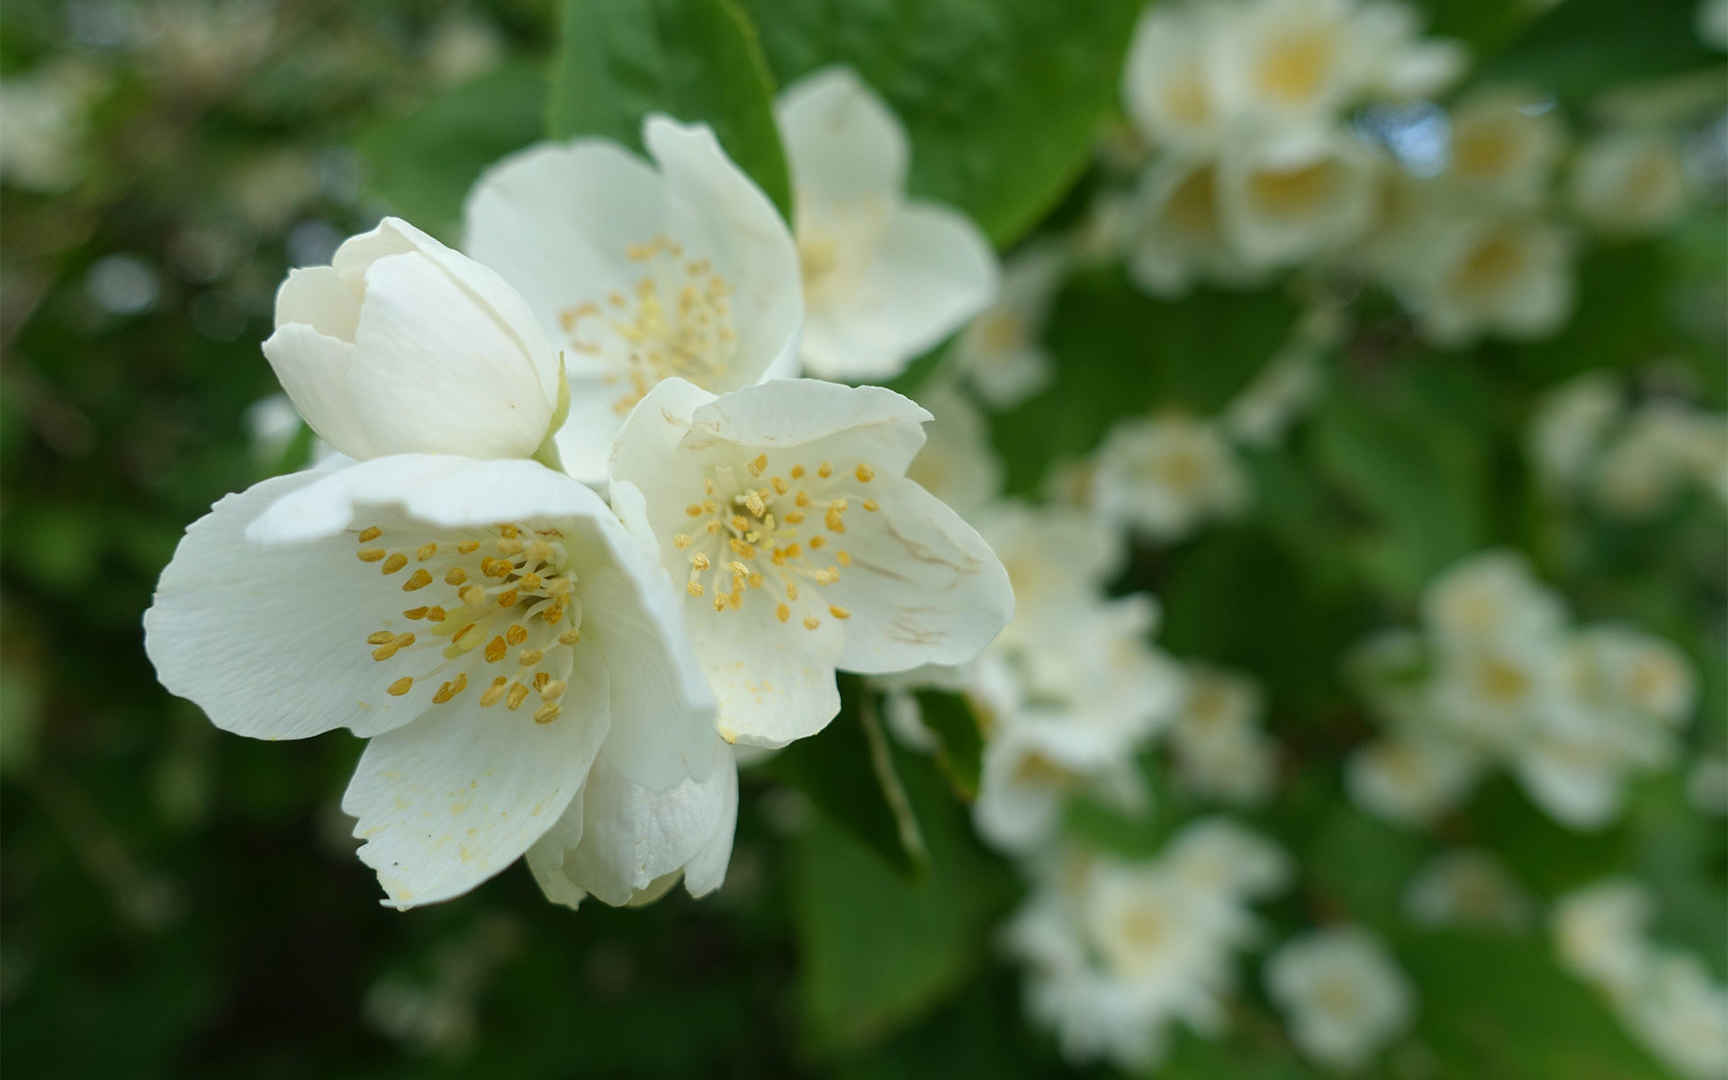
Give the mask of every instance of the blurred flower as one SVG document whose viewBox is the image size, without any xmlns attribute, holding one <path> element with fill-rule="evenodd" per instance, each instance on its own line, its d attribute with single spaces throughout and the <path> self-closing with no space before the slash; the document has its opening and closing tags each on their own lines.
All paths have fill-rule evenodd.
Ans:
<svg viewBox="0 0 1728 1080">
<path fill-rule="evenodd" d="M 1269 992 L 1284 1012 L 1294 1040 L 1306 1055 L 1329 1067 L 1350 1070 L 1360 1068 L 1407 1026 L 1414 1008 L 1414 989 L 1381 945 L 1364 931 L 1354 926 L 1311 931 L 1286 943 L 1267 960 L 1265 977 Z"/>
<path fill-rule="evenodd" d="M 665 570 L 685 584 L 688 629 L 697 655 L 720 701 L 720 730 L 727 740 L 776 747 L 821 730 L 839 709 L 834 669 L 879 674 L 970 660 L 997 634 L 1014 609 L 1008 576 L 981 537 L 949 508 L 904 475 L 924 440 L 922 425 L 931 415 L 902 396 L 878 387 L 853 388 L 812 380 L 779 380 L 718 397 L 674 377 L 654 387 L 620 430 L 611 461 L 615 509 L 620 507 L 620 487 L 641 490 L 643 524 L 657 539 Z"/>
<path fill-rule="evenodd" d="M 1553 334 L 1570 314 L 1573 305 L 1572 244 L 1569 234 L 1539 218 L 1447 213 L 1419 226 L 1418 237 L 1427 254 L 1422 261 L 1402 267 L 1392 282 L 1426 337 L 1443 346 L 1464 345 L 1489 332 L 1523 340 Z"/>
<path fill-rule="evenodd" d="M 1346 763 L 1345 779 L 1348 792 L 1355 804 L 1381 817 L 1407 825 L 1424 825 L 1454 807 L 1467 793 L 1479 772 L 1478 759 L 1471 751 L 1455 743 L 1428 735 L 1411 732 L 1382 738 L 1355 751 Z"/>
<path fill-rule="evenodd" d="M 570 397 L 568 418 L 557 434 L 558 451 L 571 474 L 591 483 L 603 480 L 608 453 L 626 415 L 661 380 L 676 375 L 716 394 L 743 388 L 792 365 L 802 307 L 796 250 L 777 211 L 755 184 L 727 157 L 708 128 L 651 116 L 643 126 L 652 165 L 605 139 L 536 146 L 510 156 L 486 171 L 469 194 L 465 209 L 465 249 L 519 289 L 546 333 L 563 342 Z"/>
<path fill-rule="evenodd" d="M 1471 201 L 1482 199 L 1508 207 L 1529 208 L 1539 203 L 1547 192 L 1555 166 L 1565 148 L 1565 132 L 1551 103 L 1528 91 L 1503 87 L 1477 91 L 1456 106 L 1451 113 L 1446 181 Z"/>
<path fill-rule="evenodd" d="M 1095 613 L 1105 585 L 1121 570 L 1127 554 L 1124 537 L 1101 517 L 1076 508 L 1039 506 L 1010 501 L 997 504 L 975 515 L 977 526 L 1003 564 L 1016 597 L 1014 617 L 993 644 L 996 649 L 1055 653 L 1071 646 L 1073 627 Z"/>
<path fill-rule="evenodd" d="M 919 393 L 919 403 L 929 411 L 933 419 L 926 427 L 927 441 L 907 469 L 907 477 L 966 517 L 993 500 L 1001 492 L 1003 468 L 990 443 L 986 420 L 965 394 L 953 386 L 943 385 Z"/>
<path fill-rule="evenodd" d="M 1226 126 L 1215 84 L 1212 56 L 1218 35 L 1214 24 L 1227 16 L 1224 5 L 1148 5 L 1137 24 L 1124 69 L 1123 97 L 1128 114 L 1146 140 L 1157 146 L 1181 150 L 1207 150 L 1215 146 Z"/>
<path fill-rule="evenodd" d="M 1228 242 L 1219 192 L 1219 166 L 1214 159 L 1171 155 L 1149 168 L 1142 178 L 1137 194 L 1140 215 L 1139 226 L 1129 246 L 1127 269 L 1132 280 L 1150 295 L 1173 298 L 1185 294 L 1197 278 L 1238 286 L 1249 284 L 1256 274 Z"/>
<path fill-rule="evenodd" d="M 1686 197 L 1686 179 L 1679 146 L 1674 140 L 1656 132 L 1622 131 L 1599 136 L 1582 148 L 1572 166 L 1570 195 L 1573 208 L 1589 223 L 1609 232 L 1635 232 L 1656 230 L 1670 224 L 1683 208 Z"/>
<path fill-rule="evenodd" d="M 1189 663 L 1184 670 L 1185 695 L 1169 734 L 1177 780 L 1184 788 L 1206 797 L 1241 805 L 1255 805 L 1269 797 L 1276 778 L 1277 746 L 1259 727 L 1264 704 L 1260 687 L 1248 676 Z"/>
<path fill-rule="evenodd" d="M 1361 233 L 1369 222 L 1377 181 L 1377 160 L 1370 146 L 1346 132 L 1325 130 L 1298 135 L 1228 144 L 1220 157 L 1217 177 L 1220 217 L 1233 251 L 1255 268 L 1287 266 L 1338 250 Z"/>
<path fill-rule="evenodd" d="M 1523 557 L 1510 551 L 1496 550 L 1475 555 L 1454 565 L 1426 588 L 1421 601 L 1426 629 L 1441 641 L 1464 642 L 1504 639 L 1517 641 L 1550 634 L 1564 625 L 1565 613 L 1561 602 L 1535 579 Z"/>
<path fill-rule="evenodd" d="M 1682 490 L 1696 483 L 1720 499 L 1728 500 L 1728 416 L 1703 413 L 1676 402 L 1655 399 L 1638 407 L 1605 446 L 1596 464 L 1593 488 L 1596 503 L 1617 517 L 1632 518 L 1648 517 L 1671 503 Z"/>
<path fill-rule="evenodd" d="M 505 55 L 504 43 L 497 27 L 491 22 L 470 12 L 453 11 L 446 14 L 434 27 L 424 49 L 428 71 L 436 83 L 455 84 L 475 78 L 497 67 Z"/>
<path fill-rule="evenodd" d="M 726 843 L 690 869 L 693 893 L 717 887 L 730 846 L 731 822 L 707 815 L 644 817 L 614 776 L 674 797 L 682 785 L 731 768 L 729 754 L 712 729 L 713 703 L 684 639 L 675 599 L 649 554 L 588 488 L 535 463 L 406 455 L 274 478 L 224 500 L 189 530 L 163 575 L 145 622 L 147 651 L 165 687 L 198 703 L 223 730 L 264 739 L 303 738 L 344 726 L 369 741 L 342 803 L 393 907 L 404 908 L 460 895 L 515 861 L 553 831 L 562 837 L 584 826 L 595 839 L 593 874 L 642 880 L 669 849 L 701 848 L 723 831 Z M 574 874 L 568 857 L 562 867 L 575 886 L 602 893 L 604 881 Z M 605 791 L 582 791 L 592 768 Z"/>
<path fill-rule="evenodd" d="M 284 389 L 315 432 L 339 452 L 358 459 L 413 452 L 454 453 L 479 458 L 530 457 L 549 440 L 562 407 L 563 388 L 558 355 L 546 341 L 524 299 L 491 270 L 446 247 L 400 219 L 386 218 L 376 229 L 345 241 L 329 266 L 292 270 L 276 297 L 275 331 L 262 347 Z"/>
<path fill-rule="evenodd" d="M 1634 989 L 1621 1003 L 1629 1024 L 1663 1060 L 1682 1075 L 1693 1080 L 1712 1080 L 1728 1074 L 1728 986 L 1713 978 L 1699 958 L 1664 950 L 1653 950 Z"/>
<path fill-rule="evenodd" d="M 63 59 L 18 76 L 0 80 L 0 114 L 5 117 L 0 129 L 0 178 L 17 187 L 48 193 L 66 192 L 84 179 L 88 166 L 86 158 L 90 108 L 107 89 L 108 80 L 104 73 L 83 60 Z"/>
<path fill-rule="evenodd" d="M 976 316 L 954 343 L 953 366 L 990 405 L 999 409 L 1011 407 L 1041 391 L 1051 381 L 1051 359 L 1041 340 L 1050 309 L 1068 270 L 1068 257 L 1054 245 L 1034 243 L 1007 260 L 995 301 Z"/>
<path fill-rule="evenodd" d="M 1706 45 L 1719 51 L 1728 51 L 1728 0 L 1700 0 L 1695 16 L 1696 30 L 1699 37 Z"/>
<path fill-rule="evenodd" d="M 1212 424 L 1179 414 L 1122 422 L 1110 431 L 1097 453 L 1093 485 L 1094 503 L 1102 516 L 1165 542 L 1176 541 L 1209 519 L 1233 516 L 1244 508 L 1250 497 L 1248 481 L 1228 444 Z"/>
<path fill-rule="evenodd" d="M 1530 456 L 1542 481 L 1554 491 L 1574 490 L 1581 485 L 1608 432 L 1622 412 L 1622 387 L 1618 378 L 1606 371 L 1590 371 L 1575 377 L 1541 397 L 1530 424 L 1528 443 Z"/>
<path fill-rule="evenodd" d="M 906 133 L 889 108 L 849 68 L 829 68 L 804 77 L 781 93 L 775 109 L 795 192 L 794 223 L 807 313 L 799 355 L 810 374 L 833 379 L 889 379 L 903 371 L 913 357 L 935 345 L 991 302 L 997 290 L 997 263 L 987 240 L 969 218 L 946 206 L 907 200 L 904 192 L 909 153 Z"/>
<path fill-rule="evenodd" d="M 1574 973 L 1613 993 L 1622 994 L 1631 990 L 1644 960 L 1644 934 L 1651 915 L 1651 900 L 1644 887 L 1629 879 L 1615 878 L 1563 895 L 1552 908 L 1552 928 L 1561 962 Z"/>
<path fill-rule="evenodd" d="M 1507 930 L 1521 930 L 1529 923 L 1532 902 L 1498 859 L 1486 852 L 1473 849 L 1459 849 L 1433 858 L 1412 878 L 1405 892 L 1404 907 L 1414 921 L 1429 926 L 1473 926 Z"/>
</svg>

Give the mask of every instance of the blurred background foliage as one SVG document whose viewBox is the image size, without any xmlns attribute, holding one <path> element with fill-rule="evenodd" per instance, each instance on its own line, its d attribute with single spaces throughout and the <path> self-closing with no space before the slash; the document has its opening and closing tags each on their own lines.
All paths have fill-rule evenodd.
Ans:
<svg viewBox="0 0 1728 1080">
<path fill-rule="evenodd" d="M 991 937 L 1022 888 L 1014 872 L 978 844 L 957 792 L 977 783 L 976 729 L 949 724 L 937 759 L 904 754 L 858 722 L 859 686 L 835 728 L 746 776 L 737 846 L 726 889 L 703 904 L 678 894 L 643 910 L 552 908 L 517 867 L 466 898 L 404 916 L 380 907 L 335 805 L 360 744 L 340 736 L 283 746 L 226 737 L 155 685 L 138 619 L 183 528 L 217 497 L 304 459 L 305 433 L 266 430 L 250 407 L 276 390 L 258 351 L 286 268 L 325 261 L 341 238 L 394 211 L 454 242 L 462 195 L 485 164 L 548 133 L 607 132 L 631 141 L 644 109 L 714 121 L 733 154 L 785 206 L 785 165 L 764 108 L 776 87 L 830 62 L 850 62 L 907 121 L 915 149 L 911 191 L 970 212 L 1002 250 L 1080 219 L 1100 181 L 1093 148 L 1119 114 L 1119 72 L 1139 3 L 1029 0 L 506 0 L 482 6 L 322 0 L 10 0 L 0 30 L 8 152 L 3 175 L 0 641 L 0 980 L 5 1066 L 21 1075 L 617 1075 L 1039 1076 L 1062 1067 L 1053 1045 L 1022 1022 L 1018 990 Z M 1498 544 L 1523 549 L 1584 618 L 1627 618 L 1682 645 L 1705 684 L 1695 753 L 1727 747 L 1722 511 L 1695 497 L 1636 524 L 1551 513 L 1523 459 L 1524 425 L 1537 392 L 1588 366 L 1649 370 L 1710 410 L 1724 409 L 1724 204 L 1719 191 L 1672 231 L 1597 248 L 1579 265 L 1579 315 L 1552 340 L 1441 351 L 1423 343 L 1384 296 L 1349 296 L 1355 332 L 1324 357 L 1326 394 L 1285 444 L 1250 454 L 1258 509 L 1195 540 L 1139 551 L 1120 587 L 1160 597 L 1165 648 L 1251 671 L 1268 687 L 1288 797 L 1254 823 L 1297 857 L 1304 880 L 1270 912 L 1284 927 L 1343 912 L 1386 931 L 1422 992 L 1422 1060 L 1392 1059 L 1394 1076 L 1663 1076 L 1533 940 L 1417 931 L 1399 923 L 1398 888 L 1435 841 L 1365 816 L 1341 796 L 1337 762 L 1372 729 L 1337 662 L 1368 631 L 1411 619 L 1422 585 L 1461 556 Z M 1038 493 L 1050 463 L 1087 454 L 1115 420 L 1175 404 L 1215 412 L 1250 381 L 1298 320 L 1303 282 L 1161 302 L 1102 267 L 1071 279 L 1046 332 L 1059 374 L 1050 389 L 991 420 L 1011 493 Z M 1638 785 L 1624 820 L 1596 834 L 1565 831 L 1497 780 L 1441 836 L 1499 852 L 1544 897 L 1618 869 L 1640 873 L 1661 895 L 1660 936 L 1700 953 L 1721 978 L 1728 949 L 1728 847 L 1720 824 L 1687 813 L 1675 775 Z M 1632 80 L 1720 98 L 1723 60 L 1695 41 L 1690 3 L 1434 1 L 1433 29 L 1471 44 L 1481 78 L 1515 77 L 1553 93 L 1572 116 Z M 1181 1041 L 1163 1075 L 1304 1077 L 1251 988 L 1229 1042 Z M 1162 788 L 1149 821 L 1079 806 L 1073 827 L 1122 852 L 1151 851 L 1193 800 Z M 884 808 L 877 779 L 903 788 L 911 821 Z M 15 133 L 35 126 L 58 137 L 15 155 Z"/>
</svg>

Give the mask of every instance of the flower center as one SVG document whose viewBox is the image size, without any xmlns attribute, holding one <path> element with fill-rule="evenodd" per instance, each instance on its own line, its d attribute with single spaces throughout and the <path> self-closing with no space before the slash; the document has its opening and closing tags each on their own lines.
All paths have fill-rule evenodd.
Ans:
<svg viewBox="0 0 1728 1080">
<path fill-rule="evenodd" d="M 1259 87 L 1269 97 L 1284 104 L 1299 104 L 1306 101 L 1319 91 L 1334 60 L 1334 44 L 1330 34 L 1320 30 L 1288 34 L 1273 43 L 1272 47 L 1262 55 L 1256 74 Z"/>
<path fill-rule="evenodd" d="M 1285 170 L 1269 169 L 1257 171 L 1249 181 L 1250 192 L 1262 209 L 1276 216 L 1297 217 L 1311 213 L 1323 204 L 1335 189 L 1337 181 L 1335 164 L 1327 161 Z"/>
<path fill-rule="evenodd" d="M 728 465 L 710 467 L 704 478 L 704 498 L 685 507 L 685 514 L 696 522 L 692 531 L 674 536 L 675 547 L 689 552 L 688 596 L 711 595 L 714 612 L 740 611 L 747 591 L 763 589 L 776 596 L 775 616 L 781 623 L 791 620 L 794 603 L 810 610 L 812 597 L 804 596 L 801 586 L 828 586 L 853 562 L 849 552 L 835 548 L 829 561 L 828 546 L 846 532 L 845 516 L 856 505 L 873 514 L 880 506 L 851 485 L 848 477 L 860 486 L 869 484 L 876 474 L 872 466 L 859 462 L 849 474 L 837 473 L 831 462 L 821 461 L 813 471 L 801 463 L 790 463 L 783 474 L 770 475 L 768 454 L 762 453 L 739 469 Z M 829 603 L 827 613 L 838 621 L 850 618 L 851 611 Z M 807 629 L 816 630 L 822 621 L 813 609 L 801 619 Z"/>
<path fill-rule="evenodd" d="M 583 607 L 575 593 L 576 576 L 568 570 L 562 531 L 504 523 L 481 529 L 456 530 L 432 540 L 414 536 L 395 548 L 376 524 L 358 532 L 358 558 L 388 577 L 405 574 L 400 587 L 405 594 L 432 590 L 412 599 L 443 602 L 419 603 L 400 612 L 404 619 L 426 623 L 424 632 L 399 632 L 385 626 L 364 639 L 374 661 L 384 663 L 404 654 L 419 673 L 399 676 L 386 687 L 396 698 L 409 694 L 417 682 L 443 677 L 431 700 L 434 705 L 447 703 L 466 692 L 471 678 L 490 681 L 479 697 L 482 708 L 503 702 L 510 712 L 521 708 L 532 694 L 539 698 L 532 719 L 543 724 L 557 720 L 573 659 L 572 647 L 579 641 Z"/>
<path fill-rule="evenodd" d="M 664 379 L 678 375 L 706 388 L 726 373 L 738 345 L 730 304 L 731 287 L 706 258 L 687 258 L 683 247 L 662 235 L 627 249 L 628 258 L 643 265 L 646 272 L 628 295 L 614 290 L 602 303 L 589 300 L 559 312 L 559 322 L 572 351 L 608 359 L 615 371 L 606 378 L 624 388 L 613 409 L 621 415 L 627 413 L 650 389 Z"/>
</svg>

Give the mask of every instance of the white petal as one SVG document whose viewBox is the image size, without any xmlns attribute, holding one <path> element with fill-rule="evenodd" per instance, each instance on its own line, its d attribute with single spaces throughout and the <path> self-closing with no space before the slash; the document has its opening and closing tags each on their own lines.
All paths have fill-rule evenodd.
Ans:
<svg viewBox="0 0 1728 1080">
<path fill-rule="evenodd" d="M 819 308 L 813 300 L 801 350 L 807 370 L 826 378 L 890 378 L 902 372 L 910 359 L 941 341 L 993 302 L 999 284 L 996 258 L 986 238 L 966 216 L 945 207 L 916 203 L 894 212 L 878 238 L 873 255 L 856 282 Z"/>
<path fill-rule="evenodd" d="M 852 562 L 824 592 L 825 599 L 851 611 L 839 665 L 846 670 L 875 674 L 906 670 L 924 664 L 961 664 L 973 658 L 997 635 L 1012 615 L 1014 602 L 1006 571 L 984 540 L 950 508 L 911 481 L 889 477 L 869 486 L 881 506 L 875 513 L 848 513 L 843 541 Z"/>
<path fill-rule="evenodd" d="M 724 792 L 725 797 L 719 809 L 719 822 L 708 842 L 685 866 L 684 879 L 687 891 L 694 897 L 702 897 L 716 890 L 723 884 L 732 852 L 738 806 L 737 773 L 734 767 L 722 771 L 730 781 Z"/>
<path fill-rule="evenodd" d="M 884 387 L 849 387 L 814 379 L 774 381 L 726 395 L 695 409 L 690 415 L 692 426 L 683 446 L 696 451 L 718 441 L 752 449 L 783 450 L 806 447 L 829 453 L 836 460 L 865 459 L 881 472 L 902 473 L 924 443 L 923 426 L 932 416 L 914 401 Z"/>
<path fill-rule="evenodd" d="M 342 801 L 343 811 L 357 818 L 355 836 L 365 841 L 358 855 L 375 870 L 392 906 L 403 908 L 458 896 L 503 869 L 557 823 L 582 785 L 609 728 L 605 671 L 591 652 L 579 651 L 560 717 L 548 724 L 536 723 L 528 713 L 481 709 L 475 696 L 465 698 L 466 706 L 432 710 L 415 723 L 370 741 Z"/>
<path fill-rule="evenodd" d="M 583 832 L 583 798 L 573 798 L 560 819 L 527 850 L 524 859 L 535 881 L 549 901 L 575 910 L 589 894 L 562 872 L 563 853 L 579 846 Z"/>
<path fill-rule="evenodd" d="M 816 590 L 807 589 L 802 607 L 785 623 L 777 622 L 765 597 L 752 596 L 740 611 L 715 612 L 700 601 L 690 602 L 690 629 L 694 645 L 720 706 L 718 728 L 723 739 L 751 746 L 779 747 L 822 730 L 838 714 L 840 702 L 834 674 L 844 638 L 838 620 L 812 615 L 818 622 L 814 629 L 805 628 L 804 618 Z"/>
<path fill-rule="evenodd" d="M 886 104 L 847 67 L 831 67 L 812 73 L 783 90 L 776 103 L 776 116 L 801 208 L 806 199 L 829 205 L 876 200 L 898 202 L 904 187 L 910 148 L 905 132 Z"/>
</svg>

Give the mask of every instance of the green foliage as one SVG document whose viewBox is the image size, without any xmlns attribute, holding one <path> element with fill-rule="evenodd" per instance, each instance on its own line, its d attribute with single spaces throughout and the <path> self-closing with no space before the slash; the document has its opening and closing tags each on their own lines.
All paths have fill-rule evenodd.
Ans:
<svg viewBox="0 0 1728 1080">
<path fill-rule="evenodd" d="M 1608 0 L 1569 0 L 1552 6 L 1479 70 L 1474 80 L 1481 83 L 1508 82 L 1537 87 L 1564 99 L 1582 100 L 1603 91 L 1675 74 L 1719 67 L 1722 59 L 1699 40 L 1693 20 L 1697 5 L 1689 0 L 1653 0 L 1637 5 Z"/>
<path fill-rule="evenodd" d="M 726 152 L 757 182 L 788 218 L 791 186 L 772 111 L 774 87 L 750 21 L 732 0 L 564 0 L 561 39 L 545 116 L 548 134 L 555 139 L 592 135 L 610 138 L 626 146 L 640 148 L 643 117 L 659 111 L 687 123 L 709 123 Z"/>
<path fill-rule="evenodd" d="M 949 204 L 967 212 L 1001 248 L 1021 237 L 1057 202 L 1088 162 L 1098 125 L 1116 104 L 1122 60 L 1140 4 L 1132 0 L 1099 0 L 1066 6 L 1042 0 L 876 0 L 864 4 L 835 0 L 744 0 L 760 30 L 771 68 L 782 86 L 821 67 L 846 63 L 889 102 L 908 127 L 913 149 L 910 193 Z"/>
<path fill-rule="evenodd" d="M 973 711 L 963 698 L 957 695 L 922 690 L 916 696 L 922 721 L 938 741 L 935 760 L 961 800 L 971 802 L 977 795 L 982 763 L 983 739 L 978 720 Z"/>
</svg>

